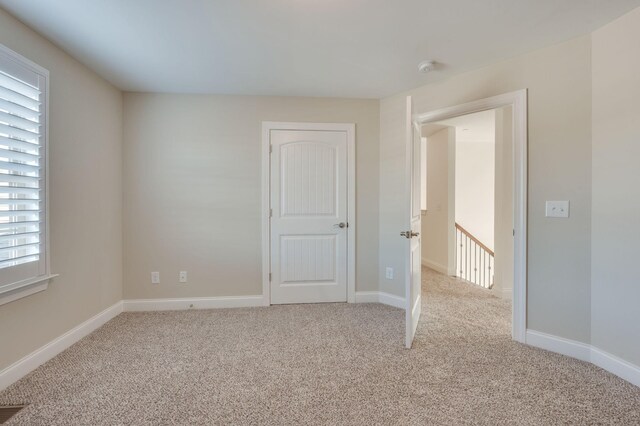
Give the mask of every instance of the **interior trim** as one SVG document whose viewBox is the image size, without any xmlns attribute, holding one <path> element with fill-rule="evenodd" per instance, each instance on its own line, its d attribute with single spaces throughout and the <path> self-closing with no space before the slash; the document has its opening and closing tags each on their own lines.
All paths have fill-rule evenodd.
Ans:
<svg viewBox="0 0 640 426">
<path fill-rule="evenodd" d="M 72 345 L 88 335 L 118 315 L 123 311 L 123 301 L 118 302 L 97 314 L 36 350 L 0 371 L 0 391 L 22 378 Z"/>
<path fill-rule="evenodd" d="M 639 387 L 640 387 L 640 367 L 607 352 L 592 345 L 556 336 L 541 332 L 532 330 L 527 330 L 526 335 L 526 344 L 591 363 Z"/>
<path fill-rule="evenodd" d="M 414 126 L 420 126 L 430 123 L 477 112 L 509 106 L 513 107 L 513 164 L 514 190 L 513 194 L 514 260 L 512 339 L 525 344 L 526 336 L 527 302 L 527 196 L 528 136 L 527 89 L 520 90 L 467 103 L 420 114 L 414 114 L 413 119 Z"/>
</svg>

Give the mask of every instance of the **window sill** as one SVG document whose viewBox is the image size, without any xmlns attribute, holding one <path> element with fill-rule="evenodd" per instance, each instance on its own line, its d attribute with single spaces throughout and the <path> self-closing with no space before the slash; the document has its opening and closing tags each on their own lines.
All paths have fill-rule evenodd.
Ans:
<svg viewBox="0 0 640 426">
<path fill-rule="evenodd" d="M 17 300 L 47 289 L 50 280 L 58 276 L 57 274 L 49 274 L 11 284 L 0 288 L 0 305 L 2 305 Z"/>
</svg>

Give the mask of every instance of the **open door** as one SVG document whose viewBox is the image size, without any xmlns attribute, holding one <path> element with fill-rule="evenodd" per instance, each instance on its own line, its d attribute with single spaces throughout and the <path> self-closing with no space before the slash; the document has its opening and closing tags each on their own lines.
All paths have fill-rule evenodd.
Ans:
<svg viewBox="0 0 640 426">
<path fill-rule="evenodd" d="M 406 286 L 405 290 L 406 306 L 406 336 L 405 343 L 407 348 L 411 348 L 416 331 L 421 312 L 421 238 L 420 234 L 421 228 L 421 188 L 420 184 L 421 170 L 421 143 L 420 136 L 414 127 L 412 117 L 413 113 L 412 98 L 408 95 L 406 111 L 406 179 L 405 183 L 406 189 L 405 209 L 406 225 L 405 230 L 400 235 L 407 240 L 405 252 L 405 276 Z"/>
</svg>

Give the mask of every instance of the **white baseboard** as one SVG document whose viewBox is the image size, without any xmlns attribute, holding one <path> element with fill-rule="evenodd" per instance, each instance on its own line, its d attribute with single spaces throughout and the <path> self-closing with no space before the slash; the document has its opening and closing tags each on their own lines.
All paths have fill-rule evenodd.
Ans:
<svg viewBox="0 0 640 426">
<path fill-rule="evenodd" d="M 509 289 L 502 289 L 501 297 L 508 300 L 513 300 L 513 289 L 511 288 L 507 288 Z"/>
<path fill-rule="evenodd" d="M 618 376 L 639 387 L 640 387 L 640 366 L 635 365 L 616 356 L 594 347 L 591 348 L 591 363 L 592 363 Z"/>
<path fill-rule="evenodd" d="M 587 344 L 537 331 L 531 330 L 526 330 L 526 344 L 575 358 L 583 361 L 590 362 L 591 346 Z"/>
<path fill-rule="evenodd" d="M 406 305 L 405 298 L 397 296 L 384 292 L 380 292 L 379 299 L 380 303 L 384 304 L 398 308 L 405 309 Z"/>
<path fill-rule="evenodd" d="M 123 303 L 120 301 L 94 316 L 38 349 L 19 360 L 11 365 L 0 371 L 0 391 L 6 388 L 74 344 L 112 319 L 121 313 L 123 309 Z"/>
<path fill-rule="evenodd" d="M 355 303 L 380 303 L 380 298 L 379 296 L 380 292 L 376 291 L 358 291 L 355 295 Z"/>
<path fill-rule="evenodd" d="M 361 291 L 356 293 L 356 303 L 381 303 L 398 308 L 405 309 L 405 299 L 401 297 L 390 294 L 385 292 L 371 291 Z"/>
<path fill-rule="evenodd" d="M 532 330 L 527 330 L 526 335 L 526 344 L 575 358 L 584 361 L 592 363 L 633 384 L 640 387 L 640 367 L 630 363 L 605 351 L 588 344 Z"/>
<path fill-rule="evenodd" d="M 449 275 L 448 266 L 440 264 L 441 263 L 434 262 L 425 258 L 422 258 L 422 265 L 432 269 L 444 275 Z"/>
<path fill-rule="evenodd" d="M 500 288 L 493 287 L 492 291 L 494 291 L 495 296 L 507 300 L 512 300 L 513 296 L 512 292 L 512 288 L 502 289 L 498 289 Z"/>
<path fill-rule="evenodd" d="M 242 307 L 251 307 L 264 306 L 264 299 L 262 295 L 254 296 L 235 296 L 211 297 L 152 299 L 131 299 L 123 301 L 123 311 L 128 312 L 161 311 L 199 309 L 237 308 Z"/>
</svg>

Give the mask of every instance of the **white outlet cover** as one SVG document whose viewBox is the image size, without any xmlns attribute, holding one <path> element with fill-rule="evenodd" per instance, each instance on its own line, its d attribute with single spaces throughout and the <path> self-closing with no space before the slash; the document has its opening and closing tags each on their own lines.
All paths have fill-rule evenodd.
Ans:
<svg viewBox="0 0 640 426">
<path fill-rule="evenodd" d="M 180 271 L 179 276 L 179 281 L 182 283 L 186 283 L 187 281 L 187 271 Z"/>
<path fill-rule="evenodd" d="M 159 272 L 151 272 L 151 283 L 154 284 L 159 284 L 160 282 L 160 276 Z"/>
<path fill-rule="evenodd" d="M 565 218 L 569 218 L 569 201 L 546 201 L 545 215 L 546 217 Z"/>
<path fill-rule="evenodd" d="M 394 273 L 393 268 L 389 267 L 386 267 L 386 271 L 385 276 L 386 274 L 386 279 L 393 279 L 394 275 Z"/>
</svg>

